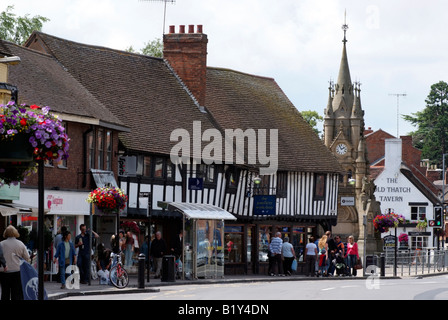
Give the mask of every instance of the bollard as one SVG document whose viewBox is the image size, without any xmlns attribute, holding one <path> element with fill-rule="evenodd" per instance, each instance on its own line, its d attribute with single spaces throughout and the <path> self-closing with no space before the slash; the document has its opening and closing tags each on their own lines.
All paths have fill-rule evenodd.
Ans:
<svg viewBox="0 0 448 320">
<path fill-rule="evenodd" d="M 145 265 L 145 255 L 142 253 L 140 253 L 138 257 L 138 288 L 143 288 L 145 287 L 144 283 Z"/>
</svg>

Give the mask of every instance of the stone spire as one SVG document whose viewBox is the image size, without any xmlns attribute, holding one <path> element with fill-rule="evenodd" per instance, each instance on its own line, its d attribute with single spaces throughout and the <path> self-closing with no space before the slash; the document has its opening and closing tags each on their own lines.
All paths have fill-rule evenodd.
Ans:
<svg viewBox="0 0 448 320">
<path fill-rule="evenodd" d="M 342 55 L 340 65 L 339 73 L 337 82 L 335 86 L 336 91 L 333 106 L 335 111 L 338 109 L 344 109 L 348 116 L 352 115 L 351 114 L 352 108 L 354 100 L 353 97 L 353 85 L 351 79 L 349 66 L 348 61 L 346 45 L 347 41 L 346 36 L 346 31 L 348 30 L 348 26 L 345 20 L 342 28 L 344 32 L 343 47 Z"/>
</svg>

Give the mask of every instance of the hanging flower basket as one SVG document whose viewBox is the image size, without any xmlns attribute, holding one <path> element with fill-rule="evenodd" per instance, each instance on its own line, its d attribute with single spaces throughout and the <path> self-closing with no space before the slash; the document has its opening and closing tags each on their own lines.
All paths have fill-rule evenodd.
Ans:
<svg viewBox="0 0 448 320">
<path fill-rule="evenodd" d="M 125 208 L 128 198 L 126 194 L 119 188 L 113 187 L 102 187 L 96 189 L 89 193 L 88 197 L 86 201 L 93 204 L 102 212 L 108 214 L 117 213 L 121 210 Z"/>
<path fill-rule="evenodd" d="M 397 228 L 400 223 L 404 223 L 405 219 L 402 215 L 400 215 L 393 213 L 390 213 L 382 215 L 378 215 L 374 218 L 373 222 L 374 226 L 376 232 L 384 233 L 389 231 L 390 228 Z"/>
<path fill-rule="evenodd" d="M 34 105 L 29 106 L 23 105 L 18 106 L 14 102 L 10 102 L 6 105 L 0 104 L 0 186 L 3 184 L 16 184 L 25 180 L 25 178 L 36 171 L 36 162 L 40 160 L 51 160 L 58 161 L 68 159 L 69 140 L 61 121 L 54 115 L 49 112 L 51 108 Z"/>
</svg>

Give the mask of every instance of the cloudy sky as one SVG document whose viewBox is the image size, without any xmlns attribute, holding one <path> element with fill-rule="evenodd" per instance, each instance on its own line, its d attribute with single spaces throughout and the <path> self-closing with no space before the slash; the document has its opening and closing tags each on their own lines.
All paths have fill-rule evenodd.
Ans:
<svg viewBox="0 0 448 320">
<path fill-rule="evenodd" d="M 448 81 L 448 44 L 446 31 L 448 27 L 448 0 L 417 1 L 412 0 L 246 0 L 177 0 L 166 5 L 165 31 L 171 25 L 200 25 L 208 36 L 208 65 L 274 78 L 299 111 L 314 110 L 322 115 L 327 103 L 329 81 L 337 79 L 342 49 L 342 27 L 345 9 L 349 27 L 347 48 L 352 80 L 362 82 L 361 100 L 365 115 L 366 126 L 375 130 L 382 129 L 394 135 L 404 135 L 415 129 L 410 124 L 399 118 L 398 114 L 410 114 L 423 109 L 431 85 L 440 81 Z M 163 35 L 164 0 L 19 0 L 0 0 L 0 11 L 5 10 L 7 5 L 14 5 L 14 13 L 18 15 L 41 15 L 49 18 L 42 31 L 52 35 L 83 43 L 121 49 L 131 46 L 140 50 L 145 43 Z M 407 94 L 398 99 L 394 94 Z"/>
</svg>

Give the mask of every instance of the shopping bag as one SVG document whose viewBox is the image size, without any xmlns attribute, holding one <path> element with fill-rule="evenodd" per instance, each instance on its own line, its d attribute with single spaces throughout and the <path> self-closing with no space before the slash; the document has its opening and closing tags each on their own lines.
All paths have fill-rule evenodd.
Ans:
<svg viewBox="0 0 448 320">
<path fill-rule="evenodd" d="M 20 258 L 20 274 L 22 287 L 23 295 L 24 300 L 38 300 L 38 274 L 35 268 L 30 264 L 24 260 L 25 259 Z M 44 288 L 44 299 L 47 300 L 48 298 Z"/>
<path fill-rule="evenodd" d="M 354 264 L 354 269 L 357 269 L 358 270 L 363 268 L 361 259 L 359 258 L 357 258 L 357 261 L 355 265 Z"/>
<path fill-rule="evenodd" d="M 294 272 L 295 271 L 297 270 L 297 261 L 295 258 L 292 263 L 291 268 Z"/>
</svg>

